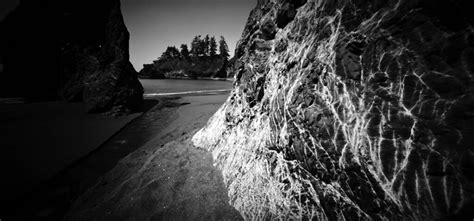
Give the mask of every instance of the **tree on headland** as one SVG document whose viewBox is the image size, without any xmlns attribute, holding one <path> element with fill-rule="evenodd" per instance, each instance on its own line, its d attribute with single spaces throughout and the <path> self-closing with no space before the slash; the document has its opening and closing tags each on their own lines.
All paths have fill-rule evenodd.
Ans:
<svg viewBox="0 0 474 221">
<path fill-rule="evenodd" d="M 214 36 L 212 37 L 211 37 L 209 45 L 209 54 L 210 56 L 214 56 L 217 55 L 217 43 Z"/>
<path fill-rule="evenodd" d="M 181 51 L 180 52 L 183 58 L 187 60 L 189 60 L 190 56 L 190 52 L 189 52 L 187 44 L 182 44 L 180 48 L 181 48 Z"/>
<path fill-rule="evenodd" d="M 188 60 L 192 57 L 213 56 L 217 56 L 217 50 L 219 50 L 219 55 L 226 61 L 228 61 L 230 55 L 228 46 L 223 36 L 220 37 L 219 44 L 219 49 L 217 49 L 218 45 L 214 36 L 210 37 L 208 34 L 203 40 L 200 35 L 196 35 L 193 39 L 191 43 L 191 49 L 189 50 L 187 44 L 182 44 L 180 47 L 181 50 L 179 50 L 175 47 L 168 47 L 166 51 L 165 51 L 160 59 L 175 58 L 179 57 Z"/>
<path fill-rule="evenodd" d="M 181 58 L 181 54 L 179 50 L 174 46 L 170 46 L 172 47 L 167 47 L 166 51 L 165 51 L 159 59 L 160 60 L 169 60 L 177 58 Z"/>
<path fill-rule="evenodd" d="M 224 37 L 221 36 L 218 43 L 215 36 L 206 35 L 203 39 L 200 34 L 193 37 L 190 45 L 185 43 L 181 44 L 179 48 L 172 46 L 168 47 L 161 57 L 154 61 L 153 64 L 148 65 L 140 72 L 143 76 L 161 78 L 185 78 L 210 77 L 227 78 L 227 68 L 229 64 L 229 49 Z"/>
<path fill-rule="evenodd" d="M 191 44 L 191 53 L 193 57 L 208 56 L 209 56 L 209 49 L 210 39 L 208 35 L 203 39 L 202 40 L 200 34 L 199 36 L 195 36 Z"/>
<path fill-rule="evenodd" d="M 205 56 L 209 56 L 210 54 L 210 39 L 209 35 L 206 35 L 206 36 L 203 41 L 203 47 L 204 51 L 203 52 Z"/>
<path fill-rule="evenodd" d="M 201 40 L 200 36 L 195 36 L 192 41 L 191 44 L 191 55 L 194 57 L 198 57 L 200 52 L 200 44 L 202 40 Z"/>
<path fill-rule="evenodd" d="M 224 61 L 228 61 L 229 57 L 230 57 L 229 50 L 228 46 L 223 36 L 221 36 L 220 39 L 219 44 L 220 44 L 219 49 L 220 55 L 226 60 Z"/>
<path fill-rule="evenodd" d="M 198 56 L 204 56 L 206 55 L 205 52 L 206 51 L 205 46 L 205 41 L 204 39 L 200 39 L 199 41 L 198 48 Z"/>
</svg>

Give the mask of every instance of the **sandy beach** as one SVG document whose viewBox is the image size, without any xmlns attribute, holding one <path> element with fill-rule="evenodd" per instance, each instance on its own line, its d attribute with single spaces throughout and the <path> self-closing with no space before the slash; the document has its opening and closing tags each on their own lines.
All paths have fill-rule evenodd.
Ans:
<svg viewBox="0 0 474 221">
<path fill-rule="evenodd" d="M 65 220 L 241 220 L 240 214 L 232 207 L 228 203 L 227 191 L 223 182 L 221 172 L 214 167 L 211 154 L 204 150 L 196 148 L 191 144 L 190 139 L 197 129 L 201 128 L 226 99 L 227 95 L 214 95 L 210 96 L 196 96 L 184 97 L 178 101 L 187 104 L 176 109 L 178 117 L 152 140 L 119 162 L 118 165 L 76 201 Z"/>
<path fill-rule="evenodd" d="M 156 199 L 166 200 L 161 202 L 168 209 L 152 210 L 146 214 L 162 212 L 166 217 L 180 217 L 169 209 L 181 207 L 190 208 L 186 216 L 195 217 L 233 217 L 238 220 L 239 215 L 227 204 L 228 200 L 220 173 L 213 167 L 211 154 L 193 147 L 187 140 L 198 129 L 202 128 L 208 120 L 224 102 L 228 95 L 225 91 L 212 94 L 184 96 L 180 98 L 159 96 L 147 98 L 155 102 L 153 107 L 144 113 L 140 113 L 117 119 L 110 119 L 115 123 L 111 123 L 103 116 L 84 116 L 88 119 L 76 119 L 85 123 L 84 128 L 92 128 L 79 134 L 88 138 L 76 138 L 62 134 L 53 148 L 49 149 L 32 148 L 32 154 L 25 157 L 23 163 L 34 162 L 30 165 L 50 165 L 51 168 L 30 166 L 34 169 L 47 172 L 33 176 L 29 176 L 21 171 L 8 171 L 12 176 L 20 174 L 24 178 L 9 181 L 26 185 L 33 190 L 12 204 L 7 217 L 23 220 L 61 220 L 66 212 L 74 206 L 69 213 L 69 219 L 88 217 L 83 210 L 94 208 L 93 204 L 100 204 L 100 208 L 86 213 L 91 217 L 103 217 L 97 220 L 116 220 L 117 214 L 108 217 L 105 211 L 120 208 L 124 203 L 138 209 L 141 202 L 156 205 Z M 148 193 L 134 197 L 139 204 L 131 204 L 127 202 L 96 202 L 109 194 L 117 194 L 118 189 L 124 188 L 123 182 L 132 182 L 122 191 L 131 192 L 140 187 L 134 186 L 140 179 L 150 179 L 157 180 L 150 191 L 154 191 L 154 199 L 150 199 Z M 78 122 L 68 122 L 64 120 L 73 113 L 80 115 L 80 105 L 73 104 L 62 119 L 59 113 L 65 106 L 72 104 L 56 104 L 57 108 L 49 109 L 42 114 L 45 125 L 56 125 L 48 121 L 52 119 L 60 125 L 70 125 Z M 78 149 L 74 159 L 69 158 L 69 165 L 65 156 L 55 155 L 53 160 L 46 151 L 57 151 L 60 145 Z M 29 127 L 23 135 L 38 139 L 44 143 L 56 138 L 57 134 L 51 134 L 49 138 L 41 134 L 34 135 L 34 131 L 41 131 L 40 124 Z M 35 143 L 33 139 L 26 139 L 19 143 L 11 142 L 26 147 Z M 11 184 L 9 188 L 12 198 L 20 193 Z M 23 115 L 13 122 L 18 125 L 17 121 L 22 120 L 29 125 L 29 121 Z M 167 167 L 167 173 L 156 167 L 156 163 Z M 84 143 L 71 141 L 75 139 L 87 141 L 90 145 L 83 147 Z M 24 148 L 10 154 L 25 155 Z M 30 107 L 29 112 L 46 108 Z M 7 125 L 2 124 L 2 130 L 7 133 Z M 128 214 L 137 214 L 136 210 L 130 209 Z M 209 211 L 208 215 L 197 213 L 201 211 Z M 56 156 L 63 165 L 55 162 Z M 21 168 L 20 162 L 13 166 Z M 172 196 L 169 195 L 170 191 L 177 193 Z M 56 107 L 50 103 L 46 107 Z M 146 170 L 146 174 L 136 175 Z M 101 146 L 94 150 L 93 145 Z M 45 146 L 39 142 L 37 147 Z M 10 133 L 19 132 L 11 129 Z M 16 150 L 12 145 L 10 151 Z M 124 213 L 119 217 L 127 217 Z M 116 212 L 126 211 L 121 209 Z"/>
</svg>

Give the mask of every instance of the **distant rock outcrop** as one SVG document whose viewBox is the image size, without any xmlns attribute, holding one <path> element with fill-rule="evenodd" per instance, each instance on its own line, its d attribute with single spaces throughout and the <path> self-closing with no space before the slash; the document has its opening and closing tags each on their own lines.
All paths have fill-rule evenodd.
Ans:
<svg viewBox="0 0 474 221">
<path fill-rule="evenodd" d="M 57 98 L 64 98 L 71 101 L 84 101 L 88 106 L 90 112 L 104 112 L 116 107 L 127 112 L 138 108 L 142 101 L 143 88 L 138 80 L 136 72 L 129 61 L 129 34 L 123 20 L 119 0 L 103 0 L 99 1 L 87 0 L 60 1 L 54 0 L 39 1 L 33 0 L 22 0 L 19 6 L 11 13 L 5 19 L 0 25 L 0 56 L 5 68 L 1 78 L 1 96 L 22 96 L 34 99 Z"/>
<path fill-rule="evenodd" d="M 211 78 L 227 78 L 229 60 L 228 46 L 223 36 L 221 36 L 218 44 L 214 36 L 210 37 L 208 34 L 202 39 L 200 35 L 199 36 L 195 36 L 191 43 L 191 50 L 188 50 L 188 44 L 182 44 L 180 50 L 173 46 L 167 48 L 160 57 L 151 64 L 145 64 L 142 70 L 140 71 L 139 76 L 143 78 L 150 78 L 159 79 L 163 78 L 174 79 L 188 79 Z"/>
<path fill-rule="evenodd" d="M 225 60 L 219 55 L 213 56 L 191 57 L 189 59 L 179 58 L 175 58 L 163 60 L 157 60 L 152 64 L 145 64 L 143 69 L 140 71 L 139 76 L 144 78 L 163 79 L 161 78 L 172 79 L 186 79 L 209 78 L 227 78 L 226 66 L 227 67 Z"/>
<path fill-rule="evenodd" d="M 212 151 L 216 165 L 221 168 L 232 205 L 248 220 L 296 219 L 311 220 L 451 220 L 462 218 L 473 219 L 474 161 L 474 23 L 466 0 L 361 1 L 357 0 L 328 1 L 322 0 L 295 1 L 285 0 L 259 0 L 257 6 L 252 12 L 236 51 L 236 85 L 227 101 L 202 130 L 193 137 L 194 144 Z"/>
</svg>

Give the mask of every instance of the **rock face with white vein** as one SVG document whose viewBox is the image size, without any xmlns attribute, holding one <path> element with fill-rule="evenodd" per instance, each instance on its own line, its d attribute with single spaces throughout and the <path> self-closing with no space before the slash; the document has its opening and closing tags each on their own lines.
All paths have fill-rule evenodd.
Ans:
<svg viewBox="0 0 474 221">
<path fill-rule="evenodd" d="M 398 220 L 402 219 L 421 220 L 473 217 L 474 169 L 474 40 L 473 19 L 468 16 L 467 1 L 393 0 L 384 1 L 374 0 L 365 1 L 355 0 L 330 1 L 326 0 L 259 0 L 256 8 L 252 11 L 236 51 L 235 86 L 228 100 L 201 131 L 193 137 L 194 145 L 211 150 L 215 163 L 222 171 L 232 205 L 247 219 L 282 219 L 295 218 L 325 220 Z"/>
</svg>

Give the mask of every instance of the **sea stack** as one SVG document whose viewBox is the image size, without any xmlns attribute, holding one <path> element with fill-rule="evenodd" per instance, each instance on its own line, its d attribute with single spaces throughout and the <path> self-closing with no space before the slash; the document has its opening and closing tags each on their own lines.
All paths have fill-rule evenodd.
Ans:
<svg viewBox="0 0 474 221">
<path fill-rule="evenodd" d="M 120 0 L 105 0 L 101 1 L 83 0 L 64 1 L 54 0 L 39 1 L 33 0 L 22 0 L 17 8 L 7 16 L 0 25 L 0 57 L 4 67 L 1 79 L 1 97 L 27 97 L 33 100 L 58 99 L 65 99 L 71 101 L 82 101 L 87 104 L 89 112 L 106 112 L 111 110 L 128 112 L 138 109 L 142 101 L 143 89 L 137 77 L 137 73 L 129 61 L 129 33 L 124 23 L 120 8 Z"/>
<path fill-rule="evenodd" d="M 257 6 L 251 13 L 236 51 L 235 86 L 227 101 L 202 130 L 193 137 L 194 145 L 211 150 L 216 165 L 222 170 L 231 203 L 247 220 L 291 219 L 318 220 L 442 220 L 473 216 L 474 163 L 474 81 L 474 43 L 473 20 L 466 0 L 362 1 L 353 0 L 333 1 L 316 0 L 300 1 L 278 0 L 259 0 Z"/>
</svg>

